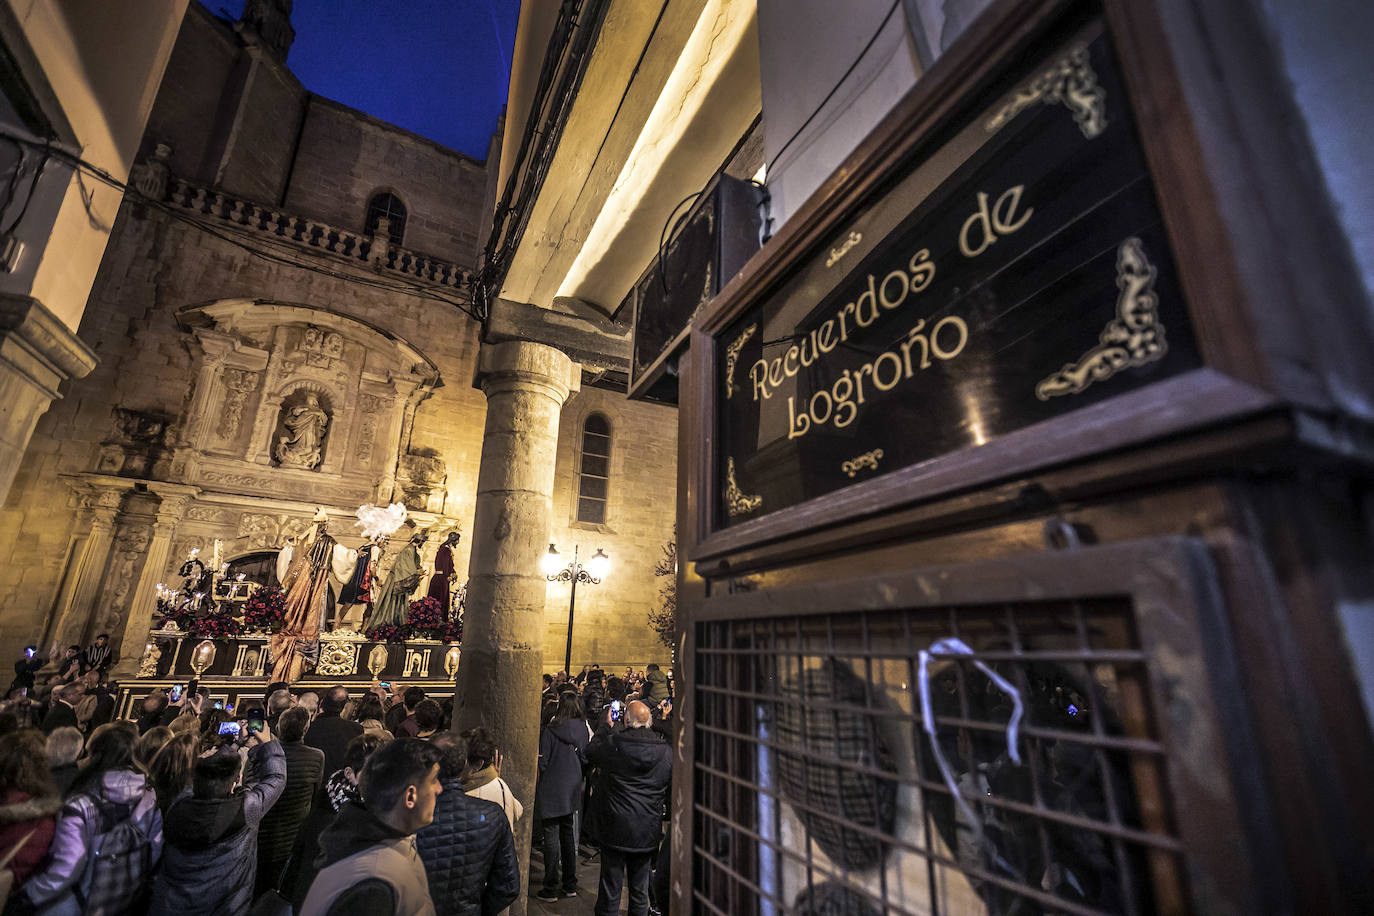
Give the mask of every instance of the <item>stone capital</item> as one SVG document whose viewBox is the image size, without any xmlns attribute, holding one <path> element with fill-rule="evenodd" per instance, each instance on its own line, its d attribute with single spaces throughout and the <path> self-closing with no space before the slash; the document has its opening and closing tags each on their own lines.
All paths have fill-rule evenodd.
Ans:
<svg viewBox="0 0 1374 916">
<path fill-rule="evenodd" d="M 480 348 L 475 383 L 489 398 L 498 393 L 519 390 L 543 391 L 561 406 L 570 394 L 580 389 L 580 366 L 560 350 L 548 345 L 527 341 L 507 341 L 498 343 L 484 343 Z"/>
<path fill-rule="evenodd" d="M 57 398 L 56 384 L 68 378 L 82 378 L 91 372 L 97 363 L 96 355 L 59 319 L 39 301 L 31 297 L 0 293 L 0 356 L 6 362 L 13 363 L 48 391 L 49 398 Z"/>
</svg>

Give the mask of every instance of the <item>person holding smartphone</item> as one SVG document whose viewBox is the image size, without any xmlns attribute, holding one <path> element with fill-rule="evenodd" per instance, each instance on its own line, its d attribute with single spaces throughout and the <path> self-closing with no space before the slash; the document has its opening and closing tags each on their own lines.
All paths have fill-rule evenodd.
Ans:
<svg viewBox="0 0 1374 916">
<path fill-rule="evenodd" d="M 163 827 L 163 862 L 154 885 L 149 913 L 155 916 L 183 916 L 190 913 L 246 913 L 252 903 L 258 860 L 257 852 L 259 824 L 283 792 L 288 774 L 283 749 L 266 724 L 264 711 L 260 708 L 249 709 L 245 721 L 223 721 L 219 727 L 238 726 L 237 742 L 206 751 L 194 764 L 191 793 L 176 800 L 168 809 Z M 247 753 L 241 786 L 239 785 L 240 747 Z"/>
</svg>

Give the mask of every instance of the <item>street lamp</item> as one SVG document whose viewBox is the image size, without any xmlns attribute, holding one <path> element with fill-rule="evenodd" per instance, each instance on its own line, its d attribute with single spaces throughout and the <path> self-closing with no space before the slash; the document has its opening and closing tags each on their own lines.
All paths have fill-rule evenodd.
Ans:
<svg viewBox="0 0 1374 916">
<path fill-rule="evenodd" d="M 560 566 L 562 560 L 554 544 L 550 543 L 548 552 L 542 562 L 542 571 L 548 581 L 571 582 L 571 587 L 564 671 L 571 675 L 572 636 L 575 610 L 576 589 L 579 582 L 590 585 L 599 585 L 609 569 L 610 558 L 599 548 L 583 567 L 578 561 L 579 545 L 575 545 L 572 561 L 565 566 Z"/>
</svg>

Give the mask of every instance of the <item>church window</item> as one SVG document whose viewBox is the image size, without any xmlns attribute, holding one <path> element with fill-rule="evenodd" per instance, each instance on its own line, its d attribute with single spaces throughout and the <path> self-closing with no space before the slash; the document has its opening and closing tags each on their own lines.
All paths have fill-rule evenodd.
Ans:
<svg viewBox="0 0 1374 916">
<path fill-rule="evenodd" d="M 369 235 L 374 234 L 379 220 L 384 217 L 389 220 L 389 237 L 392 244 L 402 245 L 407 214 L 406 208 L 397 196 L 389 192 L 380 192 L 373 196 L 368 205 L 365 223 L 365 233 Z"/>
<path fill-rule="evenodd" d="M 606 418 L 598 414 L 591 414 L 584 421 L 582 436 L 581 463 L 578 484 L 577 507 L 577 522 L 603 524 L 606 519 L 606 506 L 608 495 L 610 448 L 610 426 Z"/>
</svg>

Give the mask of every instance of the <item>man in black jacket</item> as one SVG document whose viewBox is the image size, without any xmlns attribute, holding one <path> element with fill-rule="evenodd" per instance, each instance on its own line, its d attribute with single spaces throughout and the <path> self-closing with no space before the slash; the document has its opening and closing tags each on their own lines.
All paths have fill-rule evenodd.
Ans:
<svg viewBox="0 0 1374 916">
<path fill-rule="evenodd" d="M 320 713 L 311 724 L 305 738 L 305 744 L 324 753 L 323 776 L 324 780 L 343 767 L 349 741 L 363 733 L 362 725 L 343 718 L 341 714 L 349 700 L 348 689 L 340 684 L 325 692 L 320 704 Z"/>
<path fill-rule="evenodd" d="M 286 763 L 286 783 L 280 796 L 262 821 L 259 828 L 257 884 L 254 895 L 255 899 L 268 889 L 277 889 L 300 827 L 309 812 L 313 798 L 323 781 L 324 757 L 320 750 L 305 745 L 302 740 L 310 723 L 308 711 L 293 707 L 283 712 L 278 721 L 275 734 L 281 743 Z"/>
<path fill-rule="evenodd" d="M 600 771 L 590 802 L 588 830 L 602 842 L 599 892 L 594 911 L 597 916 L 613 916 L 618 910 L 628 871 L 629 916 L 646 916 L 648 909 L 648 889 L 652 860 L 661 840 L 663 805 L 670 781 L 672 752 L 668 744 L 650 728 L 652 714 L 645 704 L 636 700 L 625 708 L 623 729 L 614 728 L 609 710 L 600 730 L 587 747 L 588 761 Z"/>
<path fill-rule="evenodd" d="M 430 744 L 441 753 L 439 776 L 445 790 L 436 803 L 433 822 L 416 833 L 416 844 L 426 869 L 430 891 L 438 916 L 493 916 L 509 906 L 518 896 L 520 879 L 512 832 L 501 805 L 463 793 L 460 780 L 467 761 L 467 742 L 452 732 L 436 734 Z"/>
<path fill-rule="evenodd" d="M 42 722 L 41 728 L 44 733 L 50 735 L 57 728 L 66 726 L 78 727 L 78 719 L 74 707 L 84 694 L 84 688 L 77 684 L 64 684 L 53 689 L 52 696 L 52 706 Z"/>
</svg>

